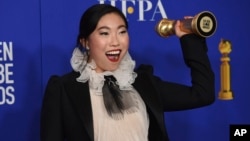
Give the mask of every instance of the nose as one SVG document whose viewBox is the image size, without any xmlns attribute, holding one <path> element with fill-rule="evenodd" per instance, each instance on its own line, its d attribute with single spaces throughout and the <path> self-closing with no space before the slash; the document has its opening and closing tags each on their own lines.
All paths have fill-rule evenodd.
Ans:
<svg viewBox="0 0 250 141">
<path fill-rule="evenodd" d="M 113 36 L 112 34 L 111 41 L 111 46 L 114 47 L 118 47 L 120 44 L 119 40 L 118 35 L 114 34 Z"/>
</svg>

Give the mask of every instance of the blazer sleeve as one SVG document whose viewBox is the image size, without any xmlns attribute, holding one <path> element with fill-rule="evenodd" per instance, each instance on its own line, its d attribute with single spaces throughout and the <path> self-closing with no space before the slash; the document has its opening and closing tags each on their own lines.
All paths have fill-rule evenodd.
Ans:
<svg viewBox="0 0 250 141">
<path fill-rule="evenodd" d="M 210 63 L 207 53 L 208 51 L 205 38 L 200 37 L 194 34 L 188 34 L 180 38 L 181 48 L 182 48 L 183 56 L 185 63 L 190 69 L 191 75 L 191 86 L 174 83 L 163 81 L 156 77 L 154 78 L 155 86 L 160 94 L 160 99 L 161 97 L 163 103 L 164 111 L 172 111 L 189 109 L 196 108 L 208 105 L 213 103 L 215 99 L 214 86 L 214 74 L 212 69 Z"/>
<path fill-rule="evenodd" d="M 41 141 L 63 141 L 62 126 L 61 121 L 62 123 L 61 110 L 61 96 L 60 96 L 63 89 L 62 88 L 62 82 L 60 82 L 60 78 L 57 76 L 52 76 L 49 80 L 46 87 L 42 105 L 41 115 L 40 128 L 40 137 Z"/>
</svg>

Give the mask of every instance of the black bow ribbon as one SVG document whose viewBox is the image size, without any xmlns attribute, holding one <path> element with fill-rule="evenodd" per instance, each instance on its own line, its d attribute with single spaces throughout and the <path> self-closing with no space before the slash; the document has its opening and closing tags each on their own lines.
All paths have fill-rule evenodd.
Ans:
<svg viewBox="0 0 250 141">
<path fill-rule="evenodd" d="M 102 89 L 103 91 L 103 98 L 105 107 L 108 113 L 111 117 L 114 117 L 116 115 L 123 115 L 124 105 L 122 99 L 123 98 L 116 79 L 113 75 L 108 75 L 110 76 L 104 76 L 105 79 L 104 84 Z"/>
</svg>

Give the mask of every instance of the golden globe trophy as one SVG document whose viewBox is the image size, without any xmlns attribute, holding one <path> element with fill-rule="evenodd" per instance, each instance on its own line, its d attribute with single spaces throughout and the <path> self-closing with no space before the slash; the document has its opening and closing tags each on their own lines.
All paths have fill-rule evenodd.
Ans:
<svg viewBox="0 0 250 141">
<path fill-rule="evenodd" d="M 231 42 L 229 40 L 221 39 L 220 43 L 219 44 L 219 50 L 222 55 L 221 59 L 220 59 L 222 63 L 220 67 L 221 83 L 221 89 L 219 93 L 219 99 L 224 100 L 229 100 L 233 99 L 233 94 L 230 87 L 230 67 L 229 63 L 230 59 L 228 56 L 232 49 L 231 48 Z"/>
<path fill-rule="evenodd" d="M 216 29 L 217 25 L 215 16 L 210 12 L 208 11 L 203 11 L 196 15 L 192 18 L 188 19 L 182 19 L 180 20 L 181 24 L 181 30 L 186 32 L 189 33 L 194 33 L 203 37 L 207 37 L 212 36 Z M 174 25 L 175 27 L 176 20 L 171 20 L 164 18 L 163 19 L 159 21 L 155 28 L 156 28 L 156 32 L 162 37 L 168 37 L 175 34 Z"/>
</svg>

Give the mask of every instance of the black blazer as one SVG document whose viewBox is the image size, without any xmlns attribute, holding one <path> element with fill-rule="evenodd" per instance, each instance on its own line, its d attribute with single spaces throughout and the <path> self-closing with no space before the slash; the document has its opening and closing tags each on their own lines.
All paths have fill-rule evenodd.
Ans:
<svg viewBox="0 0 250 141">
<path fill-rule="evenodd" d="M 149 141 L 168 141 L 168 137 L 166 132 L 164 120 L 164 112 L 189 109 L 201 107 L 213 103 L 215 98 L 214 91 L 214 74 L 211 68 L 207 53 L 207 48 L 205 39 L 192 34 L 183 36 L 180 40 L 185 64 L 191 69 L 192 86 L 188 86 L 164 81 L 158 77 L 153 75 L 153 69 L 151 66 L 141 65 L 136 71 L 138 75 L 133 85 L 134 87 L 139 93 L 146 105 L 150 121 L 149 130 L 149 136 L 148 134 Z M 93 121 L 89 89 L 88 83 L 77 82 L 76 79 L 80 74 L 76 72 L 71 72 L 62 76 L 52 76 L 48 82 L 44 96 L 41 114 L 41 141 L 64 141 L 65 139 L 68 141 L 94 141 Z"/>
</svg>

